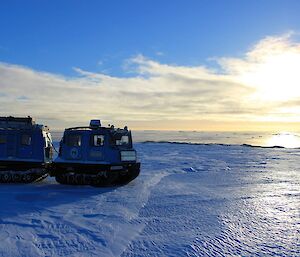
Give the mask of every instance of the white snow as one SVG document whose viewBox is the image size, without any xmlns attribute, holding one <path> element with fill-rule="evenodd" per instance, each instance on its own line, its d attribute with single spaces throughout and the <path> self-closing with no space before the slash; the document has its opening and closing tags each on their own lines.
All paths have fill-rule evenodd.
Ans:
<svg viewBox="0 0 300 257">
<path fill-rule="evenodd" d="M 50 177 L 42 182 L 28 185 L 0 185 L 0 256 L 132 256 L 256 256 L 300 256 L 300 149 L 257 148 L 244 146 L 170 144 L 165 143 L 135 144 L 142 162 L 141 176 L 126 186 L 111 188 L 96 188 L 85 186 L 67 186 L 58 184 Z"/>
</svg>

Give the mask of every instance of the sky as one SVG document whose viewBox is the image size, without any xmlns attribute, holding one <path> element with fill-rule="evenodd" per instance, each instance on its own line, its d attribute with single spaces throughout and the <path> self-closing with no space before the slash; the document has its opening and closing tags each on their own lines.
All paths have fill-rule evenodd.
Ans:
<svg viewBox="0 0 300 257">
<path fill-rule="evenodd" d="M 134 129 L 238 131 L 245 130 L 300 131 L 300 77 L 298 69 L 300 65 L 300 1 L 256 0 L 216 0 L 162 1 L 150 0 L 72 1 L 40 0 L 32 1 L 2 0 L 0 10 L 0 115 L 33 116 L 39 122 L 48 124 L 54 129 L 80 125 L 87 125 L 90 119 L 99 118 L 105 124 L 128 125 Z"/>
</svg>

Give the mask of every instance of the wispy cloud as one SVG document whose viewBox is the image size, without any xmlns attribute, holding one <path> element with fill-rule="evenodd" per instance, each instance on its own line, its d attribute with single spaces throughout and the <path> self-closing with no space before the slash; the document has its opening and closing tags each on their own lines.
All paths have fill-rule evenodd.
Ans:
<svg viewBox="0 0 300 257">
<path fill-rule="evenodd" d="M 278 37 L 267 37 L 256 44 L 241 58 L 217 58 L 220 67 L 219 71 L 203 66 L 193 67 L 165 64 L 149 59 L 143 55 L 139 55 L 126 61 L 126 68 L 133 72 L 133 77 L 118 77 L 86 71 L 75 67 L 78 76 L 70 77 L 38 71 L 22 66 L 0 63 L 0 95 L 5 97 L 0 97 L 1 115 L 31 115 L 43 120 L 48 120 L 60 127 L 70 124 L 86 122 L 91 118 L 99 117 L 109 122 L 123 120 L 129 121 L 184 120 L 241 121 L 271 119 L 281 121 L 288 116 L 291 121 L 299 118 L 300 111 L 297 107 L 300 100 L 300 76 L 297 70 L 300 65 L 300 43 L 291 41 L 291 35 L 285 35 Z M 290 91 L 285 94 L 285 88 Z M 272 97 L 264 96 L 269 93 Z"/>
</svg>

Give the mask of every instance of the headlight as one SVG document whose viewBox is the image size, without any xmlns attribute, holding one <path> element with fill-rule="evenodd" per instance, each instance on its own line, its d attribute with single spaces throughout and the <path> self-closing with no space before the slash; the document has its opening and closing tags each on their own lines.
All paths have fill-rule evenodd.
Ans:
<svg viewBox="0 0 300 257">
<path fill-rule="evenodd" d="M 136 152 L 134 151 L 121 151 L 121 161 L 136 161 Z"/>
</svg>

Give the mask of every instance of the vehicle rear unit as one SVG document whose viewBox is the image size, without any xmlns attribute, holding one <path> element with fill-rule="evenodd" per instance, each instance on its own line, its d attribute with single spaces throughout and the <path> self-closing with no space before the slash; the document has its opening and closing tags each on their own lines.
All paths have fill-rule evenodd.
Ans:
<svg viewBox="0 0 300 257">
<path fill-rule="evenodd" d="M 124 127 L 124 129 L 114 128 L 114 126 L 102 127 L 100 120 L 91 120 L 89 127 L 77 127 L 65 129 L 63 137 L 60 143 L 59 155 L 53 163 L 51 175 L 56 177 L 57 182 L 64 184 L 81 185 L 108 186 L 113 185 L 125 184 L 136 178 L 140 172 L 140 164 L 137 160 L 136 152 L 133 147 L 131 131 Z"/>
<path fill-rule="evenodd" d="M 0 183 L 29 183 L 43 179 L 48 175 L 47 170 L 52 161 L 53 153 L 51 135 L 47 126 L 36 124 L 34 120 L 30 117 L 21 118 L 11 117 L 0 117 Z"/>
</svg>

